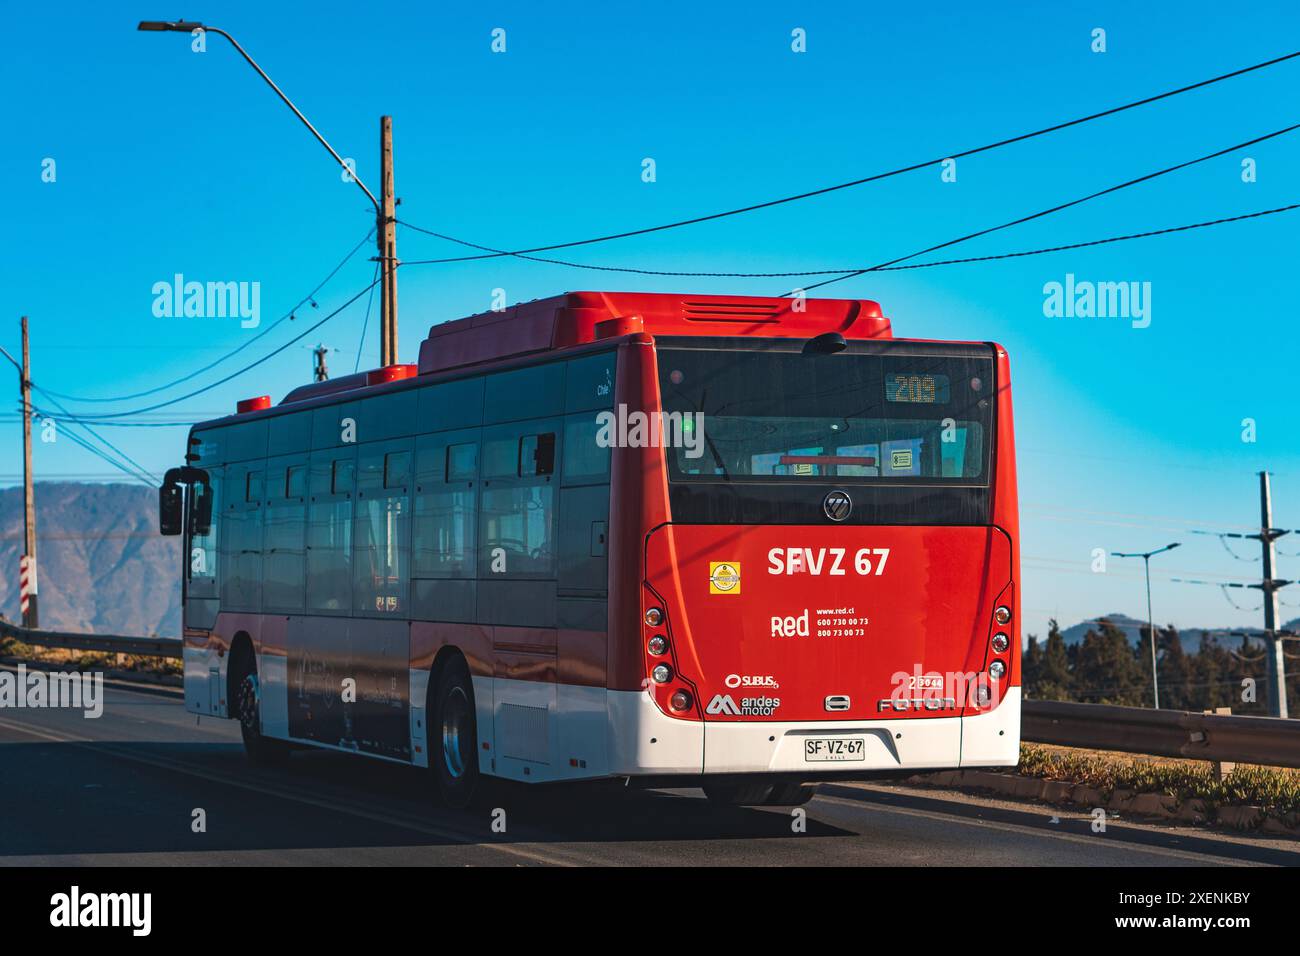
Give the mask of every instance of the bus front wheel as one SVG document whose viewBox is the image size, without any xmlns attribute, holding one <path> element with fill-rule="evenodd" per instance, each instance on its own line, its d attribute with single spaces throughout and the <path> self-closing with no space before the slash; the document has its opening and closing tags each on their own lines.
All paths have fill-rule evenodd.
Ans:
<svg viewBox="0 0 1300 956">
<path fill-rule="evenodd" d="M 238 686 L 236 705 L 236 715 L 239 722 L 246 755 L 249 761 L 256 766 L 281 766 L 287 762 L 290 748 L 282 741 L 265 737 L 261 731 L 260 704 L 260 686 L 255 664 L 243 676 Z"/>
<path fill-rule="evenodd" d="M 430 757 L 440 795 L 445 803 L 452 808 L 463 809 L 472 801 L 479 777 L 476 722 L 473 687 L 468 667 L 464 659 L 458 656 L 441 668 L 436 681 L 429 724 L 431 732 Z"/>
</svg>

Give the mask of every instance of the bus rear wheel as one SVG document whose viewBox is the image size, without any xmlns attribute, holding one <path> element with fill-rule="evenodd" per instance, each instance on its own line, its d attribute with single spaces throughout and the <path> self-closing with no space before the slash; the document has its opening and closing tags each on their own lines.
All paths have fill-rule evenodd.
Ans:
<svg viewBox="0 0 1300 956">
<path fill-rule="evenodd" d="M 779 806 L 801 806 L 810 801 L 817 792 L 818 787 L 817 783 L 786 782 L 774 784 L 768 798 L 764 801 L 766 805 Z"/>
<path fill-rule="evenodd" d="M 729 806 L 755 806 L 767 803 L 774 786 L 770 783 L 750 781 L 737 781 L 717 780 L 704 783 L 702 789 L 711 803 Z"/>
<path fill-rule="evenodd" d="M 479 776 L 476 721 L 473 687 L 468 667 L 464 659 L 458 656 L 441 668 L 434 687 L 430 722 L 430 758 L 440 796 L 445 804 L 456 809 L 467 808 L 473 799 Z"/>
<path fill-rule="evenodd" d="M 238 686 L 236 705 L 236 715 L 239 722 L 246 755 L 251 763 L 258 766 L 282 766 L 287 762 L 290 752 L 287 744 L 282 741 L 265 737 L 261 731 L 260 706 L 260 685 L 254 664 L 243 676 Z"/>
</svg>

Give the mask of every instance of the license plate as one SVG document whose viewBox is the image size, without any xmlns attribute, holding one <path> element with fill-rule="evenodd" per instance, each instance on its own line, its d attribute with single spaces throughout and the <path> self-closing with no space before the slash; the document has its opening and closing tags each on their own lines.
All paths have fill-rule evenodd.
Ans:
<svg viewBox="0 0 1300 956">
<path fill-rule="evenodd" d="M 805 762 L 854 761 L 865 761 L 865 742 L 863 738 L 806 738 L 805 743 Z"/>
</svg>

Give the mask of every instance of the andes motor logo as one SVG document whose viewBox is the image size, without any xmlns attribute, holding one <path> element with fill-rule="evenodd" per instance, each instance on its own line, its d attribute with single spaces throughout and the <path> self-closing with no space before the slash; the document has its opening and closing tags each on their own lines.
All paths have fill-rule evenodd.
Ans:
<svg viewBox="0 0 1300 956">
<path fill-rule="evenodd" d="M 768 717 L 773 716 L 781 704 L 780 698 L 768 697 L 746 697 L 741 699 L 738 706 L 735 699 L 730 694 L 719 694 L 714 696 L 706 707 L 706 714 L 711 715 L 740 716 L 755 716 Z"/>
</svg>

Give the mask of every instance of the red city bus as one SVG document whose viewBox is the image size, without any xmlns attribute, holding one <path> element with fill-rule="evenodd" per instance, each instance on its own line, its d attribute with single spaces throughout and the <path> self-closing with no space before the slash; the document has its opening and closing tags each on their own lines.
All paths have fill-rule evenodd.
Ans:
<svg viewBox="0 0 1300 956">
<path fill-rule="evenodd" d="M 1008 357 L 998 345 L 897 339 L 874 301 L 576 292 L 433 326 L 418 361 L 296 388 L 275 407 L 265 396 L 191 430 L 185 466 L 170 470 L 161 492 L 162 533 L 184 534 L 184 688 L 188 711 L 239 720 L 249 758 L 273 763 L 306 744 L 430 768 L 447 803 L 464 806 L 481 774 L 534 783 L 615 777 L 636 785 L 699 786 L 718 803 L 797 804 L 811 797 L 817 782 L 933 768 L 1015 765 L 1019 740 L 1019 540 Z"/>
</svg>

